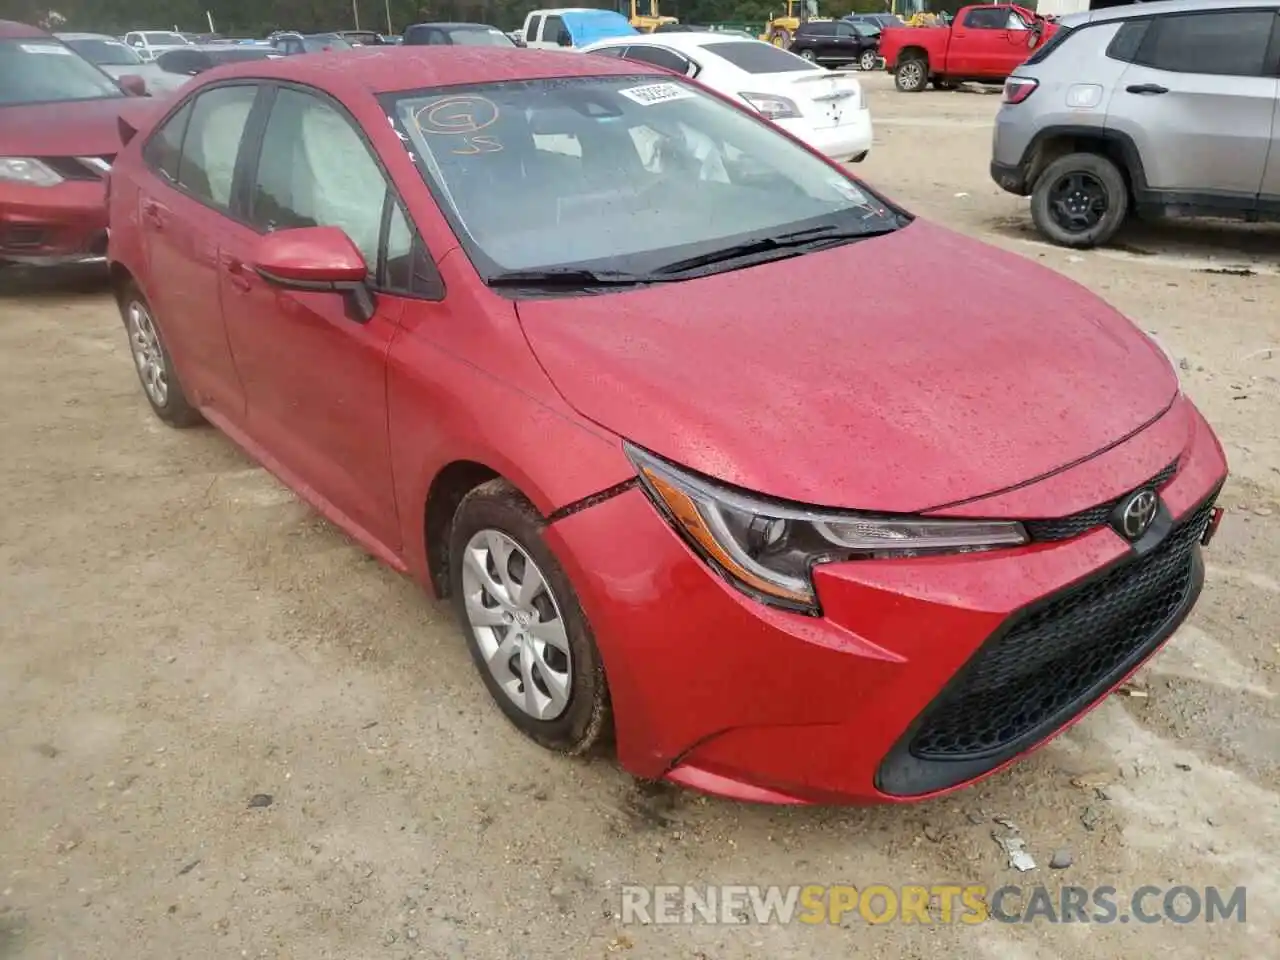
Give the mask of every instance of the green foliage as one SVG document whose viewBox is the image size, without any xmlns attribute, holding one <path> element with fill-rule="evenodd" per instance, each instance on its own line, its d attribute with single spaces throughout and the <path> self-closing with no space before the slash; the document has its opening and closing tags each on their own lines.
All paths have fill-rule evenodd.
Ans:
<svg viewBox="0 0 1280 960">
<path fill-rule="evenodd" d="M 174 27 L 191 32 L 207 31 L 206 10 L 212 15 L 216 29 L 224 35 L 262 37 L 273 29 L 326 30 L 354 28 L 357 14 L 361 28 L 386 31 L 388 12 L 394 33 L 411 23 L 426 20 L 461 20 L 487 22 L 508 30 L 521 25 L 527 12 L 540 4 L 552 5 L 570 0 L 0 0 L 0 18 L 41 24 L 53 9 L 66 19 L 57 29 L 119 33 L 142 27 L 158 29 Z M 765 23 L 770 14 L 783 15 L 786 0 L 660 0 L 660 12 L 693 23 L 742 22 Z M 820 9 L 824 16 L 841 16 L 850 12 L 881 12 L 888 8 L 887 0 L 820 0 Z M 585 5 L 619 9 L 605 0 L 585 0 Z M 620 5 L 622 13 L 629 14 L 629 3 Z M 642 0 L 641 12 L 648 12 L 647 0 Z"/>
</svg>

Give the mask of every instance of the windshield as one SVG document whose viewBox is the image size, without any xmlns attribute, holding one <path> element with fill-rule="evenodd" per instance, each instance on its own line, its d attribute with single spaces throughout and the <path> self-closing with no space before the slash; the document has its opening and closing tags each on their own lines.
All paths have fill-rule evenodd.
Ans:
<svg viewBox="0 0 1280 960">
<path fill-rule="evenodd" d="M 879 200 L 832 166 L 782 135 L 768 123 L 676 79 L 666 80 L 649 75 L 508 82 L 383 97 L 384 106 L 478 270 L 487 278 L 503 272 L 579 268 L 638 274 L 752 239 L 818 227 L 867 234 L 894 229 L 903 221 Z"/>
<path fill-rule="evenodd" d="M 318 52 L 326 50 L 346 50 L 353 49 L 352 45 L 342 38 L 336 35 L 307 36 L 302 38 L 303 47 L 305 52 Z"/>
<path fill-rule="evenodd" d="M 188 45 L 189 41 L 184 37 L 178 34 L 169 32 L 147 32 L 142 35 L 149 46 L 179 46 Z"/>
<path fill-rule="evenodd" d="M 128 66 L 141 64 L 141 60 L 135 52 L 121 41 L 92 38 L 68 39 L 63 41 L 76 52 L 92 63 L 104 66 Z"/>
<path fill-rule="evenodd" d="M 125 95 L 109 77 L 61 43 L 53 40 L 0 40 L 0 105 L 11 105 L 117 97 Z"/>
<path fill-rule="evenodd" d="M 456 29 L 450 32 L 450 37 L 454 45 L 492 46 L 511 47 L 515 46 L 512 40 L 497 29 L 485 28 L 483 29 Z"/>
</svg>

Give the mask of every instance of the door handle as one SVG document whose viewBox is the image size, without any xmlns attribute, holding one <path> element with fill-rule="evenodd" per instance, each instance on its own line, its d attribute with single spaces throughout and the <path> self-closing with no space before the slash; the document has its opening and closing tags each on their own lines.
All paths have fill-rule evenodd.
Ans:
<svg viewBox="0 0 1280 960">
<path fill-rule="evenodd" d="M 248 272 L 242 261 L 232 257 L 224 258 L 224 266 L 227 273 L 230 285 L 238 291 L 246 293 L 250 291 L 251 285 L 248 276 Z"/>
<path fill-rule="evenodd" d="M 144 201 L 142 205 L 142 213 L 147 222 L 156 230 L 163 230 L 163 222 L 159 205 L 152 201 Z"/>
<path fill-rule="evenodd" d="M 1142 95 L 1152 95 L 1163 94 L 1169 92 L 1168 88 L 1154 83 L 1145 83 L 1126 86 L 1126 91 L 1130 93 Z"/>
</svg>

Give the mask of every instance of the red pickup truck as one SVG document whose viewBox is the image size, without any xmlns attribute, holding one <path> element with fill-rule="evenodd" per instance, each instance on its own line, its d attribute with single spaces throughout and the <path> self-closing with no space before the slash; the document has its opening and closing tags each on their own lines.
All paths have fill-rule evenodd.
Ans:
<svg viewBox="0 0 1280 960">
<path fill-rule="evenodd" d="M 984 4 L 962 7 L 949 26 L 924 27 L 892 26 L 881 31 L 879 51 L 889 72 L 894 74 L 897 89 L 904 92 L 921 92 L 931 80 L 939 89 L 952 89 L 961 82 L 1001 83 L 1038 47 L 1048 40 L 1056 26 L 1029 9 L 1012 4 Z"/>
</svg>

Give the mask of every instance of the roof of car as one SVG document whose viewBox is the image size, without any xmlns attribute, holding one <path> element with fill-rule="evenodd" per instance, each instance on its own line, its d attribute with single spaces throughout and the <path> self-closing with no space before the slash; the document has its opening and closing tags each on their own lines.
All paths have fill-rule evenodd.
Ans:
<svg viewBox="0 0 1280 960">
<path fill-rule="evenodd" d="M 582 57 L 581 52 L 492 47 L 433 47 L 428 50 L 419 46 L 373 46 L 272 60 L 261 60 L 220 68 L 219 79 L 256 77 L 289 80 L 313 85 L 335 93 L 362 91 L 376 94 L 443 86 L 571 77 L 663 74 L 667 72 L 646 65 L 600 57 Z"/>
<path fill-rule="evenodd" d="M 36 27 L 13 21 L 0 20 L 0 39 L 17 39 L 48 38 L 51 34 Z"/>
<path fill-rule="evenodd" d="M 1155 0 L 1155 2 L 1141 2 L 1062 16 L 1058 21 L 1061 25 L 1074 28 L 1090 22 L 1097 23 L 1179 13 L 1205 12 L 1220 9 L 1242 10 L 1257 9 L 1274 9 L 1277 5 L 1276 0 Z"/>
<path fill-rule="evenodd" d="M 123 45 L 123 41 L 117 37 L 105 34 L 85 32 L 58 32 L 53 35 L 62 40 L 99 40 Z"/>
<path fill-rule="evenodd" d="M 427 27 L 447 29 L 455 28 L 485 30 L 498 29 L 488 24 L 473 22 L 426 21 L 424 22 L 416 23 L 406 28 L 406 30 L 418 27 Z"/>
</svg>

